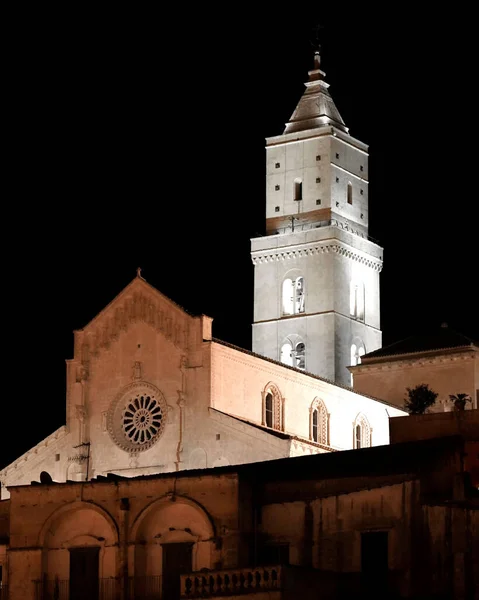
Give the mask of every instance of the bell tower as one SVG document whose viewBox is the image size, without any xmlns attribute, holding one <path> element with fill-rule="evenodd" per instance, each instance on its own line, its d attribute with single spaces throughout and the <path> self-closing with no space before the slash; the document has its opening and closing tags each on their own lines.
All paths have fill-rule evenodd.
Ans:
<svg viewBox="0 0 479 600">
<path fill-rule="evenodd" d="M 344 385 L 351 385 L 351 376 L 347 367 L 360 361 L 361 355 L 381 347 L 379 304 L 379 276 L 382 266 L 383 249 L 368 238 L 368 146 L 351 136 L 329 92 L 324 73 L 320 67 L 320 54 L 318 50 L 314 56 L 314 69 L 310 71 L 306 88 L 282 135 L 266 139 L 266 235 L 251 240 L 251 256 L 255 267 L 254 290 L 253 351 L 260 354 Z"/>
</svg>

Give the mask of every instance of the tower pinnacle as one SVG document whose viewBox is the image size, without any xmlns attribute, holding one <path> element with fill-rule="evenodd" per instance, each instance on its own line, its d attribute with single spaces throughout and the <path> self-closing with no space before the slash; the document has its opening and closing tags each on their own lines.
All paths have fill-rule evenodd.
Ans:
<svg viewBox="0 0 479 600">
<path fill-rule="evenodd" d="M 328 90 L 329 85 L 325 80 L 326 73 L 320 68 L 321 62 L 320 46 L 318 45 L 314 53 L 314 69 L 308 72 L 309 80 L 305 83 L 306 89 L 284 130 L 284 134 L 329 126 L 333 126 L 347 134 L 348 130 Z"/>
</svg>

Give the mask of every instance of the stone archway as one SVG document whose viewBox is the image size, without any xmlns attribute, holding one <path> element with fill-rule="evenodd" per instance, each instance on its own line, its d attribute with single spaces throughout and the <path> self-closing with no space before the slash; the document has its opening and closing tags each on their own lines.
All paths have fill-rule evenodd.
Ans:
<svg viewBox="0 0 479 600">
<path fill-rule="evenodd" d="M 154 502 L 147 507 L 136 520 L 131 529 L 130 538 L 134 543 L 134 554 L 130 556 L 130 572 L 134 572 L 135 588 L 137 595 L 169 593 L 173 599 L 179 588 L 179 573 L 211 568 L 216 559 L 214 541 L 215 533 L 213 523 L 207 513 L 199 504 L 185 497 L 168 496 Z"/>
<path fill-rule="evenodd" d="M 77 600 L 76 592 L 88 595 L 89 600 L 95 600 L 103 589 L 115 590 L 117 585 L 117 568 L 118 532 L 116 524 L 112 517 L 101 508 L 91 503 L 75 502 L 64 506 L 52 514 L 43 527 L 39 537 L 39 545 L 42 549 L 42 586 L 44 595 L 53 597 L 58 596 Z"/>
</svg>

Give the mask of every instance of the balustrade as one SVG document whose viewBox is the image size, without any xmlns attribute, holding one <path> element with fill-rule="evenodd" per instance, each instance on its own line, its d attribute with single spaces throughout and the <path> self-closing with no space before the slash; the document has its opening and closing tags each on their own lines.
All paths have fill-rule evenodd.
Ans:
<svg viewBox="0 0 479 600">
<path fill-rule="evenodd" d="M 275 590 L 280 589 L 281 583 L 281 566 L 272 566 L 270 567 L 263 567 L 240 569 L 221 570 L 221 571 L 193 573 L 181 576 L 181 598 L 198 598 L 211 597 L 217 595 L 225 596 Z"/>
</svg>

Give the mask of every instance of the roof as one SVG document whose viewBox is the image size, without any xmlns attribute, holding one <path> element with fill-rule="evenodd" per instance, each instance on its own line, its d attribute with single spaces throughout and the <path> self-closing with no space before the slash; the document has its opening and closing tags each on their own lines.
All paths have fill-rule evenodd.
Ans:
<svg viewBox="0 0 479 600">
<path fill-rule="evenodd" d="M 318 375 L 309 371 L 285 364 L 280 361 L 273 359 L 224 341 L 213 337 L 211 342 L 227 347 L 237 351 L 254 357 L 266 362 L 274 364 L 288 370 L 294 371 L 301 374 L 326 383 L 338 388 L 346 390 L 355 394 L 375 401 L 382 404 L 399 410 L 404 410 L 395 404 L 383 399 L 360 392 L 359 392 L 351 387 Z M 407 415 L 406 411 L 403 412 Z"/>
<path fill-rule="evenodd" d="M 472 347 L 474 346 L 479 347 L 479 343 L 468 337 L 451 329 L 445 324 L 443 324 L 439 327 L 419 335 L 414 335 L 369 353 L 365 354 L 362 358 L 362 363 L 368 362 L 368 359 L 407 354 L 464 348 Z"/>
<path fill-rule="evenodd" d="M 431 472 L 435 466 L 444 464 L 445 457 L 463 448 L 465 441 L 460 435 L 451 436 L 358 449 L 282 458 L 252 463 L 168 472 L 130 477 L 110 473 L 105 476 L 100 475 L 87 482 L 68 481 L 64 483 L 36 484 L 57 486 L 74 485 L 86 485 L 114 481 L 132 482 L 136 481 L 175 478 L 233 475 L 264 481 L 309 479 L 318 480 L 344 478 L 354 476 L 375 477 L 384 475 L 403 474 L 415 475 Z M 18 485 L 10 488 L 26 488 L 30 485 Z"/>
<path fill-rule="evenodd" d="M 328 451 L 336 452 L 337 449 L 314 441 L 306 438 L 291 434 L 286 433 L 248 420 L 241 417 L 229 414 L 212 407 L 208 409 L 226 416 L 231 419 L 241 422 L 275 437 L 285 440 L 294 440 L 305 443 L 311 446 L 324 449 Z"/>
<path fill-rule="evenodd" d="M 347 134 L 348 130 L 328 90 L 329 86 L 324 80 L 325 74 L 320 68 L 320 54 L 316 51 L 314 59 L 314 64 L 315 68 L 309 72 L 309 81 L 305 83 L 306 89 L 284 130 L 285 134 L 328 126 L 329 127 L 333 126 Z"/>
</svg>

